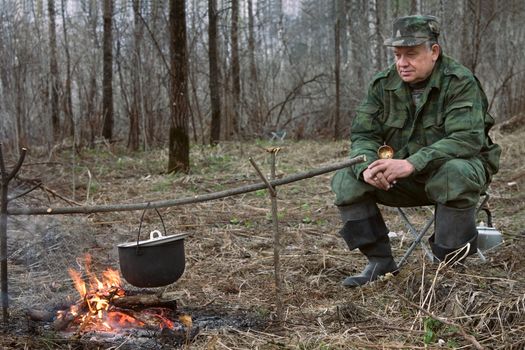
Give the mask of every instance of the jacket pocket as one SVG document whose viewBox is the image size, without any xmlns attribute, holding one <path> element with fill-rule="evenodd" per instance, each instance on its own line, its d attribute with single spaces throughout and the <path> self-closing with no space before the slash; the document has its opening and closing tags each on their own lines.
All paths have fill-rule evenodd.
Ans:
<svg viewBox="0 0 525 350">
<path fill-rule="evenodd" d="M 382 114 L 380 110 L 379 106 L 371 104 L 364 104 L 359 106 L 358 106 L 357 110 L 356 110 L 358 114 L 365 114 L 373 118 L 378 118 L 376 117 L 382 118 L 378 115 Z"/>
<path fill-rule="evenodd" d="M 408 117 L 407 112 L 403 111 L 398 111 L 396 112 L 392 112 L 387 115 L 383 124 L 383 141 L 394 149 L 394 158 L 398 158 L 403 156 L 399 152 L 402 148 L 406 146 L 408 139 L 407 139 L 409 134 L 406 130 L 411 127 L 407 124 Z"/>
<path fill-rule="evenodd" d="M 390 113 L 387 115 L 385 115 L 384 125 L 385 125 L 389 128 L 395 128 L 400 129 L 404 128 L 408 117 L 407 113 L 403 111 L 404 112 L 400 112 Z"/>
</svg>

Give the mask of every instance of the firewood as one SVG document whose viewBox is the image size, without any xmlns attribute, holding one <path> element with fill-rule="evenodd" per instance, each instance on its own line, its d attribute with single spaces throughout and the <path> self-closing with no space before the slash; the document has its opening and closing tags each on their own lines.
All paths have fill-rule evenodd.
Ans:
<svg viewBox="0 0 525 350">
<path fill-rule="evenodd" d="M 53 326 L 54 330 L 59 331 L 65 330 L 68 326 L 76 317 L 75 315 L 74 315 L 70 312 L 66 311 L 66 312 L 59 314 L 53 323 Z"/>
<path fill-rule="evenodd" d="M 113 299 L 112 304 L 117 307 L 122 308 L 132 308 L 130 309 L 153 307 L 164 307 L 172 309 L 176 309 L 176 300 L 173 296 L 167 295 L 145 294 L 140 295 L 135 295 L 127 296 L 127 295 L 117 298 Z"/>
<path fill-rule="evenodd" d="M 54 316 L 52 312 L 44 310 L 32 309 L 28 309 L 27 311 L 26 309 L 26 314 L 29 319 L 33 321 L 48 322 L 52 321 Z"/>
</svg>

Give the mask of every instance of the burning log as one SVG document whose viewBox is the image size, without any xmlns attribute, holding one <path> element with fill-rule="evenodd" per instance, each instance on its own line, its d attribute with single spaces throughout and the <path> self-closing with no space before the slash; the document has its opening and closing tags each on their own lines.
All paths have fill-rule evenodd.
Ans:
<svg viewBox="0 0 525 350">
<path fill-rule="evenodd" d="M 53 328 L 57 331 L 61 331 L 66 329 L 72 321 L 74 321 L 77 317 L 77 315 L 75 315 L 71 312 L 68 311 L 64 312 L 58 313 L 56 318 L 53 323 Z"/>
<path fill-rule="evenodd" d="M 80 335 L 91 331 L 114 332 L 123 329 L 152 329 L 161 330 L 166 329 L 175 330 L 187 328 L 191 330 L 191 317 L 187 315 L 181 315 L 177 312 L 176 293 L 127 295 L 126 291 L 121 286 L 121 279 L 117 270 L 107 269 L 102 273 L 103 278 L 96 277 L 90 269 L 91 257 L 85 256 L 85 276 L 73 269 L 69 269 L 69 273 L 80 296 L 79 300 L 68 308 L 57 312 L 53 327 L 57 331 L 72 331 Z M 33 313 L 37 319 L 41 316 L 37 313 Z"/>
<path fill-rule="evenodd" d="M 154 294 L 143 294 L 141 295 L 125 295 L 120 297 L 113 300 L 113 305 L 120 308 L 128 308 L 132 309 L 154 307 L 164 307 L 169 308 L 175 310 L 177 305 L 175 295 L 165 294 L 160 295 Z"/>
<path fill-rule="evenodd" d="M 176 302 L 175 295 L 170 293 L 161 295 L 154 294 L 124 295 L 111 299 L 111 305 L 106 309 L 105 313 L 107 320 L 100 323 L 107 328 L 112 328 L 111 323 L 117 324 L 121 327 L 134 326 L 142 327 L 146 324 L 159 323 L 170 324 L 169 320 L 162 314 L 167 313 L 171 313 L 175 314 L 176 306 Z M 85 300 L 71 306 L 70 310 L 59 311 L 56 318 L 53 322 L 53 328 L 57 331 L 62 331 L 67 329 L 71 324 L 78 324 L 77 331 L 83 332 L 89 324 L 94 322 L 97 318 L 89 304 Z M 36 309 L 31 314 L 40 319 L 40 313 Z"/>
</svg>

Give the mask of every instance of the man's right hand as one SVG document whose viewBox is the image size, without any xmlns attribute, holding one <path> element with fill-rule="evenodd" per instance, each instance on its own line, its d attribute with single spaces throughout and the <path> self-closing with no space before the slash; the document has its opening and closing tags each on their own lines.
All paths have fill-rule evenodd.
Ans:
<svg viewBox="0 0 525 350">
<path fill-rule="evenodd" d="M 363 178 L 365 182 L 379 189 L 387 191 L 393 186 L 389 183 L 384 175 L 384 173 L 382 172 L 371 171 L 368 167 L 363 173 Z"/>
<path fill-rule="evenodd" d="M 414 166 L 406 160 L 392 159 L 380 159 L 371 163 L 363 173 L 363 177 L 365 182 L 375 187 L 386 191 L 393 187 L 397 180 L 411 175 L 415 170 Z"/>
</svg>

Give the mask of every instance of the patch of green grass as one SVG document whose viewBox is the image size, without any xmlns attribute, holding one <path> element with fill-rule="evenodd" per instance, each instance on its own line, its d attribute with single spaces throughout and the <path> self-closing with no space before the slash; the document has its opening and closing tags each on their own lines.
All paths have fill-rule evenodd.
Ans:
<svg viewBox="0 0 525 350">
<path fill-rule="evenodd" d="M 254 227 L 254 223 L 253 221 L 248 219 L 246 220 L 241 219 L 236 217 L 232 217 L 231 219 L 230 217 L 229 223 L 232 225 L 241 225 L 245 227 L 246 228 L 250 228 Z"/>
<path fill-rule="evenodd" d="M 231 169 L 233 160 L 233 157 L 229 154 L 221 154 L 217 153 L 215 154 L 211 154 L 206 157 L 202 162 L 200 171 L 196 169 L 195 170 L 200 173 L 204 174 L 211 173 L 216 173 Z"/>
<path fill-rule="evenodd" d="M 153 184 L 151 190 L 154 192 L 160 192 L 171 191 L 176 175 L 172 174 L 168 174 L 160 179 L 160 180 Z"/>
<path fill-rule="evenodd" d="M 118 170 L 122 170 L 134 167 L 137 163 L 141 163 L 143 161 L 139 158 L 137 159 L 129 157 L 125 156 L 127 157 L 119 157 L 116 162 L 116 169 Z"/>
<path fill-rule="evenodd" d="M 244 227 L 249 228 L 247 229 L 252 228 L 253 228 L 255 224 L 254 223 L 253 221 L 249 220 L 244 220 L 243 223 Z"/>
<path fill-rule="evenodd" d="M 448 338 L 449 335 L 457 334 L 459 330 L 457 327 L 445 325 L 440 321 L 430 317 L 426 317 L 423 322 L 424 328 L 424 338 L 423 340 L 425 344 L 432 344 L 438 341 L 439 338 L 444 339 Z M 458 342 L 455 338 L 451 338 L 447 340 L 447 345 L 450 349 L 459 346 Z"/>
<path fill-rule="evenodd" d="M 281 210 L 283 211 L 278 211 L 277 215 L 277 219 L 279 220 L 283 220 L 285 218 L 286 214 L 286 210 Z M 266 214 L 266 219 L 270 221 L 273 219 L 271 211 Z"/>
<path fill-rule="evenodd" d="M 263 197 L 267 196 L 267 190 L 265 189 L 262 189 L 255 191 L 255 196 L 258 197 Z"/>
<path fill-rule="evenodd" d="M 88 190 L 90 194 L 90 196 L 92 196 L 97 193 L 100 189 L 100 184 L 98 182 L 94 181 L 93 181 L 89 184 L 89 188 Z"/>
<path fill-rule="evenodd" d="M 217 183 L 212 186 L 213 190 L 213 191 L 217 192 L 225 190 L 227 187 L 222 184 L 218 183 Z"/>
<path fill-rule="evenodd" d="M 435 319 L 430 317 L 426 317 L 423 322 L 424 328 L 424 340 L 423 338 L 424 343 L 428 345 L 429 344 L 435 343 L 437 339 L 437 333 L 442 324 L 441 322 Z"/>
<path fill-rule="evenodd" d="M 271 313 L 269 309 L 268 309 L 264 307 L 260 306 L 255 308 L 255 312 L 258 317 L 265 319 L 269 317 Z"/>
<path fill-rule="evenodd" d="M 460 346 L 460 344 L 458 340 L 454 338 L 452 338 L 447 340 L 447 347 L 453 349 L 459 348 Z"/>
<path fill-rule="evenodd" d="M 289 190 L 290 194 L 294 195 L 296 194 L 300 194 L 300 193 L 304 192 L 304 188 L 299 186 L 291 186 Z"/>
<path fill-rule="evenodd" d="M 315 226 L 316 225 L 323 226 L 323 225 L 327 225 L 328 220 L 323 218 L 319 218 L 314 221 Z"/>
<path fill-rule="evenodd" d="M 265 139 L 256 139 L 255 142 L 256 145 L 260 147 L 266 148 L 272 146 L 273 146 L 273 142 L 270 141 Z"/>
<path fill-rule="evenodd" d="M 229 220 L 230 224 L 235 225 L 237 225 L 241 223 L 241 220 L 238 218 L 234 217 Z"/>
</svg>

